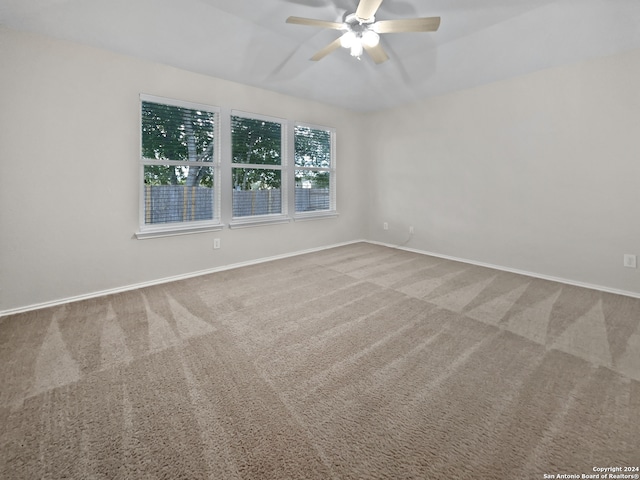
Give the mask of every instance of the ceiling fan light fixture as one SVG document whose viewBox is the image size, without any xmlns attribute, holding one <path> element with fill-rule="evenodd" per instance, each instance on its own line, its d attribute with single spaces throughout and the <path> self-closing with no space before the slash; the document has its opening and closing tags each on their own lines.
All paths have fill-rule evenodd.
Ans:
<svg viewBox="0 0 640 480">
<path fill-rule="evenodd" d="M 368 47 L 375 47 L 379 44 L 380 38 L 379 34 L 372 30 L 367 30 L 363 33 L 362 38 L 362 43 Z"/>
<path fill-rule="evenodd" d="M 351 56 L 358 57 L 360 57 L 363 53 L 363 46 L 359 38 L 351 45 Z"/>
<path fill-rule="evenodd" d="M 357 44 L 357 38 L 355 33 L 354 32 L 350 30 L 343 34 L 340 38 L 340 43 L 343 48 L 351 48 L 356 42 Z"/>
<path fill-rule="evenodd" d="M 341 35 L 315 54 L 310 60 L 318 61 L 334 51 L 342 47 L 350 50 L 351 55 L 359 59 L 365 50 L 369 57 L 378 65 L 390 59 L 380 42 L 382 34 L 406 32 L 436 32 L 440 25 L 440 17 L 418 17 L 399 19 L 376 21 L 375 15 L 384 0 L 357 0 L 358 6 L 354 13 L 346 14 L 341 22 L 291 16 L 287 18 L 286 23 L 312 26 L 341 31 Z"/>
</svg>

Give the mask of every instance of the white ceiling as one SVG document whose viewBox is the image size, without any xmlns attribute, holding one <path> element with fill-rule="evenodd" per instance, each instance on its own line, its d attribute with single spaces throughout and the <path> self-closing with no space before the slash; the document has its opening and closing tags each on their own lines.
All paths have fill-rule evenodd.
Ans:
<svg viewBox="0 0 640 480">
<path fill-rule="evenodd" d="M 376 16 L 377 20 L 425 16 L 441 16 L 441 28 L 435 33 L 384 34 L 382 44 L 392 59 L 377 66 L 366 56 L 359 61 L 342 48 L 317 63 L 309 60 L 312 55 L 341 34 L 335 31 L 284 23 L 290 15 L 342 22 L 344 14 L 356 11 L 357 0 L 0 0 L 0 24 L 16 29 L 43 33 L 217 77 L 362 111 L 377 110 L 404 104 L 416 99 L 471 87 L 551 67 L 640 48 L 640 0 L 385 0 Z"/>
</svg>

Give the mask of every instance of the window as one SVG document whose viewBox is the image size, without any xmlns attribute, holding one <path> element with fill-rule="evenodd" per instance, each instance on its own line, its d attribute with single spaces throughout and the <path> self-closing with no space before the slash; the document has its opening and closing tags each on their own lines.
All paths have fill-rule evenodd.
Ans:
<svg viewBox="0 0 640 480">
<path fill-rule="evenodd" d="M 143 181 L 141 205 L 140 237 L 166 232 L 200 230 L 219 225 L 219 167 L 217 137 L 218 125 L 218 111 L 212 107 L 141 95 L 141 170 Z"/>
<path fill-rule="evenodd" d="M 222 115 L 217 107 L 140 94 L 141 131 L 139 226 L 136 238 L 145 238 L 220 230 L 224 227 L 223 220 L 232 228 L 237 228 L 325 217 L 336 216 L 335 129 L 290 121 L 283 119 L 231 110 Z"/>
<path fill-rule="evenodd" d="M 297 124 L 294 129 L 295 185 L 295 210 L 297 215 L 321 212 L 335 211 L 335 177 L 334 144 L 334 134 L 333 130 L 321 127 Z"/>
<path fill-rule="evenodd" d="M 283 199 L 283 190 L 281 186 L 285 184 L 283 177 L 284 140 L 285 130 L 282 121 L 270 117 L 250 116 L 246 114 L 233 114 L 231 118 L 232 156 L 232 183 L 233 193 L 232 198 L 233 218 L 250 217 L 272 215 L 282 215 L 286 213 L 286 195 Z"/>
</svg>

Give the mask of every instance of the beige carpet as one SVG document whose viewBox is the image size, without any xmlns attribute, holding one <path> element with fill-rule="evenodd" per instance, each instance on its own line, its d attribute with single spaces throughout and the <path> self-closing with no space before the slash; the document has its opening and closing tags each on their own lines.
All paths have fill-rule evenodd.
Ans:
<svg viewBox="0 0 640 480">
<path fill-rule="evenodd" d="M 640 300 L 550 282 L 369 244 L 357 244 L 103 298 L 0 318 L 0 479 L 542 479 L 544 474 L 592 474 L 594 467 L 640 466 Z"/>
</svg>

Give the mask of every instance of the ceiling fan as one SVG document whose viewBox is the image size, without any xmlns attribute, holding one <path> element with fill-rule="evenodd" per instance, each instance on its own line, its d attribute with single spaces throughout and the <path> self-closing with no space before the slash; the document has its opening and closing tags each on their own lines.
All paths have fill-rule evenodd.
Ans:
<svg viewBox="0 0 640 480">
<path fill-rule="evenodd" d="M 377 64 L 383 63 L 390 58 L 380 44 L 380 34 L 389 33 L 412 32 L 427 32 L 436 31 L 440 24 L 440 17 L 429 17 L 375 21 L 375 14 L 384 0 L 360 0 L 356 11 L 346 16 L 343 23 L 291 16 L 285 21 L 289 23 L 312 26 L 343 31 L 342 35 L 334 41 L 316 53 L 310 60 L 318 61 L 340 47 L 350 49 L 351 55 L 359 59 L 365 50 Z"/>
</svg>

